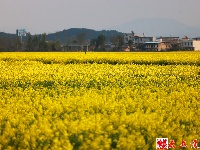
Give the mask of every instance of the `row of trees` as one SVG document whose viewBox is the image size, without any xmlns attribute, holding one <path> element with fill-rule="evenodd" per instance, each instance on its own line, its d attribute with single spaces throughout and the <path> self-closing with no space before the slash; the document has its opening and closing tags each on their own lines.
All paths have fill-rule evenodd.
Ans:
<svg viewBox="0 0 200 150">
<path fill-rule="evenodd" d="M 92 39 L 90 42 L 90 46 L 96 47 L 94 48 L 101 50 L 99 49 L 104 49 L 106 40 L 105 36 L 102 34 L 100 35 L 99 35 L 97 39 Z"/>
<path fill-rule="evenodd" d="M 20 49 L 22 45 L 19 38 L 15 37 L 0 37 L 0 51 L 16 51 L 19 47 Z"/>
<path fill-rule="evenodd" d="M 105 36 L 101 34 L 102 35 L 99 35 L 97 39 L 94 39 L 90 41 L 90 46 L 96 47 L 95 48 L 95 50 L 100 51 L 105 51 L 105 46 L 106 40 Z M 124 41 L 123 36 L 119 35 L 115 35 L 117 36 L 112 36 L 109 38 L 109 42 L 113 45 L 115 45 L 115 48 L 112 50 L 115 51 L 121 50 L 121 49 L 124 44 Z"/>
<path fill-rule="evenodd" d="M 46 35 L 45 33 L 41 35 L 32 35 L 29 33 L 27 33 L 27 36 L 22 38 L 17 36 L 18 35 L 10 36 L 5 36 L 0 37 L 0 51 L 61 51 L 61 43 L 59 40 L 53 41 L 47 41 L 46 39 Z"/>
<path fill-rule="evenodd" d="M 45 33 L 38 35 L 32 35 L 29 33 L 27 33 L 27 36 L 22 38 L 15 35 L 11 37 L 0 37 L 0 51 L 61 51 L 62 49 L 62 43 L 58 40 L 51 41 L 47 41 L 47 37 Z M 86 42 L 94 51 L 105 51 L 106 41 L 106 37 L 102 34 L 100 35 L 95 39 L 90 40 L 86 38 L 86 34 L 84 33 L 78 33 L 74 38 L 70 39 L 69 38 L 66 44 L 66 46 L 67 46 L 72 44 L 77 45 L 75 44 L 84 46 Z M 119 50 L 122 46 L 124 44 L 122 35 L 114 35 L 116 36 L 111 36 L 108 41 L 114 45 L 115 45 L 115 49 L 113 50 Z M 91 42 L 88 44 L 89 40 Z"/>
<path fill-rule="evenodd" d="M 105 51 L 106 45 L 106 41 L 107 43 L 105 35 L 101 34 L 96 38 L 91 40 L 89 40 L 90 42 L 88 43 L 88 40 L 85 33 L 78 33 L 74 38 L 70 39 L 68 39 L 66 46 L 69 46 L 70 51 L 71 49 L 70 50 L 71 45 L 76 46 L 76 45 L 81 47 L 79 50 L 83 50 L 83 51 L 87 49 L 85 48 L 82 47 L 84 46 L 88 45 L 89 46 L 89 50 L 98 51 Z M 112 43 L 110 44 L 115 45 L 115 49 L 114 47 L 113 51 L 117 51 L 121 50 L 121 49 L 124 44 L 124 40 L 122 35 L 113 35 L 115 36 L 110 36 L 109 39 L 109 43 Z"/>
<path fill-rule="evenodd" d="M 46 35 L 45 33 L 41 35 L 37 36 L 39 35 L 36 35 L 32 36 L 29 32 L 27 35 L 26 47 L 26 51 L 61 51 L 61 42 L 59 40 L 53 41 L 48 41 L 47 43 L 46 39 Z"/>
<path fill-rule="evenodd" d="M 45 33 L 41 35 L 36 35 L 32 36 L 29 32 L 27 35 L 26 46 L 26 50 L 29 51 L 61 51 L 61 43 L 59 40 L 53 41 L 48 41 L 48 43 L 46 39 L 46 35 Z M 89 46 L 94 46 L 96 51 L 104 51 L 105 49 L 106 37 L 102 34 L 98 36 L 97 39 L 92 39 Z M 67 45 L 72 45 L 70 44 L 78 45 L 82 46 L 81 50 L 82 49 L 83 51 L 83 46 L 87 41 L 86 40 L 86 35 L 83 33 L 78 33 L 75 38 L 74 38 L 69 41 L 68 41 Z M 110 38 L 111 43 L 112 41 L 114 45 L 118 44 L 120 46 L 124 45 L 123 44 L 123 37 L 119 36 L 114 36 Z"/>
</svg>

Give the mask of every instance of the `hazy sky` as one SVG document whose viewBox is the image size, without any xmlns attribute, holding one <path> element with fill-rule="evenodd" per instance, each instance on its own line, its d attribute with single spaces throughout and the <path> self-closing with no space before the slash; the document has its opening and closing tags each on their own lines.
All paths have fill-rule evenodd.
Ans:
<svg viewBox="0 0 200 150">
<path fill-rule="evenodd" d="M 194 26 L 200 26 L 200 0 L 0 0 L 0 32 L 15 33 L 16 28 L 24 28 L 32 34 L 41 33 L 51 33 L 62 30 L 76 27 L 81 28 L 86 28 L 98 30 L 109 28 L 113 26 L 117 26 L 127 22 L 133 21 L 134 19 L 143 18 L 169 18 L 174 19 L 183 23 L 187 25 Z"/>
</svg>

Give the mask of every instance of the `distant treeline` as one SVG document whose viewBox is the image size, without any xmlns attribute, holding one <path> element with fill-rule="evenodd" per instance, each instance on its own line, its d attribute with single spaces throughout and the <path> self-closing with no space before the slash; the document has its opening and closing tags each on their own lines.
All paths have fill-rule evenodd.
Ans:
<svg viewBox="0 0 200 150">
<path fill-rule="evenodd" d="M 22 39 L 15 34 L 10 34 L 2 32 L 0 32 L 0 51 L 63 51 L 62 47 L 76 44 L 79 45 L 84 45 L 84 43 L 89 43 L 89 46 L 91 46 L 96 49 L 94 50 L 100 51 L 104 49 L 104 45 L 108 42 L 112 42 L 116 44 L 119 43 L 119 39 L 123 42 L 123 33 L 115 31 L 115 30 L 110 31 L 104 30 L 100 31 L 90 30 L 92 29 L 77 28 L 74 28 L 66 30 L 50 34 L 42 33 L 44 34 L 32 35 L 31 33 L 27 33 L 26 37 L 22 37 Z"/>
</svg>

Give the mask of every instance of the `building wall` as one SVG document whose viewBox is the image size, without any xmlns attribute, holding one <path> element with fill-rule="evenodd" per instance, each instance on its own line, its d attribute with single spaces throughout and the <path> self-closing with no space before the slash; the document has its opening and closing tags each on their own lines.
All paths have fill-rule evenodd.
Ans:
<svg viewBox="0 0 200 150">
<path fill-rule="evenodd" d="M 182 40 L 181 45 L 181 46 L 185 49 L 191 50 L 200 51 L 200 40 Z"/>
<path fill-rule="evenodd" d="M 144 44 L 146 42 L 155 42 L 156 40 L 156 38 L 154 37 L 148 37 L 138 36 L 137 34 L 133 33 L 125 33 L 124 36 L 124 43 L 127 44 L 128 44 L 128 41 L 131 40 L 133 41 L 133 44 Z"/>
<path fill-rule="evenodd" d="M 193 47 L 193 41 L 191 40 L 183 40 L 181 43 L 182 47 L 186 48 L 189 47 Z"/>
<path fill-rule="evenodd" d="M 193 50 L 194 50 L 193 41 L 194 40 L 185 39 L 181 41 L 181 45 L 184 49 Z"/>
<path fill-rule="evenodd" d="M 173 44 L 181 43 L 180 42 L 180 41 L 179 37 L 161 37 L 158 39 L 162 39 L 163 42 L 167 42 Z"/>
<path fill-rule="evenodd" d="M 171 48 L 171 45 L 167 43 L 146 43 L 145 45 L 145 49 L 149 51 L 165 51 Z"/>
<path fill-rule="evenodd" d="M 146 42 L 155 42 L 156 40 L 156 38 L 154 37 L 141 37 L 137 36 L 133 38 L 133 43 L 136 44 L 144 44 Z"/>
<path fill-rule="evenodd" d="M 164 43 L 160 43 L 158 46 L 158 51 L 164 51 L 168 49 L 167 45 Z"/>
<path fill-rule="evenodd" d="M 200 51 L 200 40 L 193 40 L 193 46 L 195 51 Z"/>
<path fill-rule="evenodd" d="M 131 33 L 125 33 L 124 36 L 124 43 L 126 43 L 127 44 L 129 40 L 133 40 L 134 35 Z"/>
<path fill-rule="evenodd" d="M 155 42 L 156 40 L 156 38 L 154 37 L 140 37 L 140 43 L 151 42 Z"/>
<path fill-rule="evenodd" d="M 150 51 L 159 51 L 159 44 L 161 43 L 147 43 L 149 44 L 145 44 L 145 50 Z"/>
</svg>

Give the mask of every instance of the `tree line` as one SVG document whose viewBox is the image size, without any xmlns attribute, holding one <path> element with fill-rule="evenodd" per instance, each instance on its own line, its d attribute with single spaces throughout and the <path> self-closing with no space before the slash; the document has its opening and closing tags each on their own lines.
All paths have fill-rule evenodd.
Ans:
<svg viewBox="0 0 200 150">
<path fill-rule="evenodd" d="M 102 33 L 101 35 L 99 35 L 97 39 L 92 39 L 90 42 L 90 46 L 96 47 L 93 49 L 96 51 L 105 51 L 106 41 L 105 37 Z M 115 51 L 121 51 L 123 44 L 124 46 L 124 41 L 123 36 L 119 35 L 114 35 L 109 38 L 109 43 L 115 46 L 112 50 Z"/>
<path fill-rule="evenodd" d="M 73 44 L 76 45 L 84 45 L 84 43 L 89 42 L 89 50 L 98 51 L 105 51 L 106 42 L 108 42 L 114 45 L 115 45 L 114 51 L 119 51 L 124 43 L 122 35 L 116 35 L 110 36 L 108 40 L 103 34 L 100 34 L 97 38 L 93 39 L 86 39 L 86 34 L 84 33 L 79 33 L 74 37 L 70 39 L 67 40 L 66 43 L 62 43 L 59 39 L 48 41 L 47 42 L 47 37 L 46 33 L 41 34 L 37 35 L 31 35 L 31 33 L 27 33 L 26 37 L 22 37 L 22 39 L 16 35 L 11 37 L 0 37 L 0 51 L 25 51 L 29 52 L 34 51 L 63 51 L 62 47 L 64 46 L 68 46 Z M 83 48 L 82 46 L 81 49 Z"/>
<path fill-rule="evenodd" d="M 34 36 L 29 33 L 27 34 L 26 45 L 26 51 L 61 51 L 61 44 L 60 40 L 52 41 L 47 41 L 46 38 L 46 33 L 44 33 L 40 35 L 34 35 Z"/>
<path fill-rule="evenodd" d="M 0 51 L 60 51 L 61 49 L 61 44 L 60 40 L 52 41 L 47 41 L 46 38 L 46 34 L 44 33 L 40 35 L 32 35 L 29 33 L 28 32 L 26 37 L 19 37 L 16 35 L 11 37 L 11 36 L 0 37 Z"/>
</svg>

